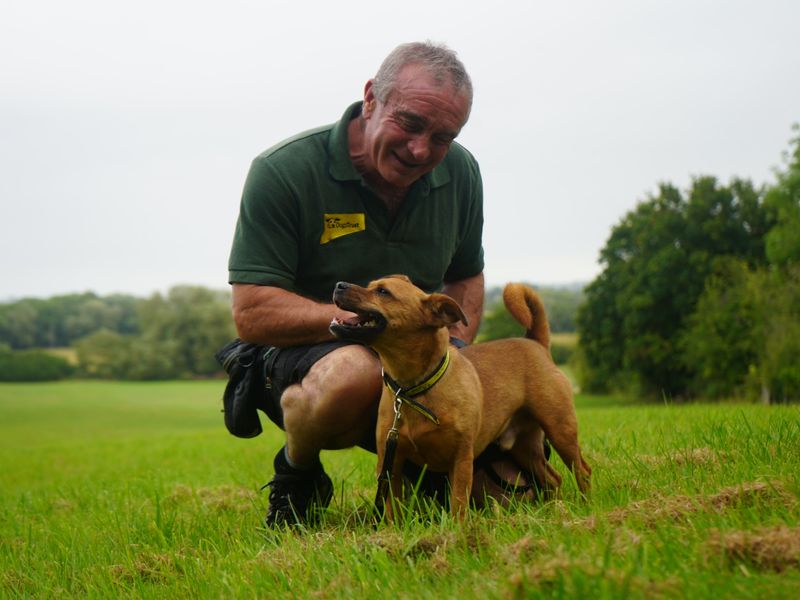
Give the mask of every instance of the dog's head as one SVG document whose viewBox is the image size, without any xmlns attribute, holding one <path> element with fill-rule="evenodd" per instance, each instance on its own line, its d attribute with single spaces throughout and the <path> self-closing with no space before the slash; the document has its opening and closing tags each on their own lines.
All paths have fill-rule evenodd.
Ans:
<svg viewBox="0 0 800 600">
<path fill-rule="evenodd" d="M 337 283 L 333 295 L 333 302 L 343 310 L 355 313 L 356 317 L 345 319 L 334 319 L 329 329 L 336 337 L 372 345 L 386 333 L 396 336 L 406 333 L 414 334 L 426 330 L 436 330 L 460 321 L 468 325 L 467 319 L 458 303 L 447 295 L 439 293 L 427 294 L 413 284 L 409 278 L 403 275 L 393 275 L 373 281 L 366 287 L 344 282 Z"/>
</svg>

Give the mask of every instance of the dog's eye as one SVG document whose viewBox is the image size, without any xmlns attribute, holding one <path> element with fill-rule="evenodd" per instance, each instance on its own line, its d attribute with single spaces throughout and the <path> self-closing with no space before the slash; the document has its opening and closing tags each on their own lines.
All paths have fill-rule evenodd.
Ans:
<svg viewBox="0 0 800 600">
<path fill-rule="evenodd" d="M 382 287 L 377 287 L 375 291 L 378 295 L 387 296 L 391 296 L 391 293 L 386 288 Z"/>
</svg>

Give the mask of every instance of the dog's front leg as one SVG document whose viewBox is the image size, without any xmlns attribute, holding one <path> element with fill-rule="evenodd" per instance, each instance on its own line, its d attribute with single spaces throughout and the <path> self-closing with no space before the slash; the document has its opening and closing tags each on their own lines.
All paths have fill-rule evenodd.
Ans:
<svg viewBox="0 0 800 600">
<path fill-rule="evenodd" d="M 457 518 L 462 519 L 465 517 L 469 506 L 469 500 L 473 482 L 473 462 L 474 456 L 471 444 L 465 444 L 457 453 L 449 474 L 451 487 L 450 494 L 450 501 L 451 513 Z"/>
</svg>

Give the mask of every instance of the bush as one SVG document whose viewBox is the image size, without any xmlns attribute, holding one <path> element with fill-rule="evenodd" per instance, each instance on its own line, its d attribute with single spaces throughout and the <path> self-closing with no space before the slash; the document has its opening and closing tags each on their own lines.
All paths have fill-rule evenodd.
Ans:
<svg viewBox="0 0 800 600">
<path fill-rule="evenodd" d="M 551 342 L 551 354 L 553 359 L 556 364 L 561 365 L 569 363 L 573 356 L 575 351 L 575 347 L 576 346 L 557 342 Z"/>
<path fill-rule="evenodd" d="M 24 382 L 51 381 L 63 379 L 69 376 L 74 372 L 74 368 L 65 359 L 37 350 L 11 351 L 0 348 L 0 381 L 13 382 Z"/>
</svg>

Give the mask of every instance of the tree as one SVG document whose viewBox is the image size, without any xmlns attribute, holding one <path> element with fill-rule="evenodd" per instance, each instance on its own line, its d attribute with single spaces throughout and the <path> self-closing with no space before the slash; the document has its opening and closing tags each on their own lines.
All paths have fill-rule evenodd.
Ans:
<svg viewBox="0 0 800 600">
<path fill-rule="evenodd" d="M 210 375 L 218 372 L 219 367 L 214 358 L 214 352 L 236 336 L 230 312 L 229 294 L 192 286 L 177 286 L 170 289 L 166 298 L 156 294 L 140 305 L 140 320 L 143 329 L 142 342 L 151 346 L 154 353 L 174 352 L 174 367 L 179 374 Z"/>
<path fill-rule="evenodd" d="M 131 339 L 109 330 L 100 330 L 89 335 L 76 342 L 75 346 L 80 373 L 85 376 L 106 379 L 124 378 Z"/>
<path fill-rule="evenodd" d="M 30 348 L 36 346 L 37 334 L 37 309 L 29 303 L 17 303 L 0 305 L 0 340 L 13 349 Z"/>
<path fill-rule="evenodd" d="M 139 329 L 136 307 L 139 300 L 131 296 L 115 295 L 103 299 L 92 293 L 56 296 L 48 299 L 25 299 L 0 305 L 0 339 L 15 349 L 65 347 L 77 340 L 99 330 L 105 329 L 125 334 L 136 333 Z"/>
<path fill-rule="evenodd" d="M 797 138 L 792 154 L 787 153 L 786 170 L 777 172 L 776 184 L 768 189 L 764 196 L 761 221 L 752 219 L 756 226 L 755 232 L 763 232 L 767 264 L 753 259 L 753 253 L 743 255 L 744 260 L 716 260 L 714 273 L 706 280 L 705 289 L 683 335 L 684 362 L 696 370 L 692 386 L 695 392 L 710 396 L 759 395 L 764 399 L 777 401 L 800 398 L 800 138 Z"/>
<path fill-rule="evenodd" d="M 726 257 L 717 260 L 712 275 L 707 278 L 704 291 L 693 314 L 689 317 L 681 339 L 681 357 L 687 369 L 694 373 L 689 389 L 695 394 L 716 398 L 746 395 L 748 376 L 755 372 L 762 346 L 759 341 L 764 329 L 761 293 L 766 287 L 760 271 L 753 271 L 743 260 Z"/>
<path fill-rule="evenodd" d="M 686 197 L 674 186 L 662 184 L 657 195 L 640 204 L 614 228 L 600 255 L 603 273 L 586 288 L 586 301 L 578 316 L 583 387 L 588 390 L 601 390 L 617 387 L 633 388 L 645 394 L 688 395 L 695 375 L 693 367 L 681 359 L 682 330 L 695 308 L 715 259 L 721 256 L 737 257 L 753 266 L 765 264 L 764 235 L 771 225 L 770 215 L 762 206 L 762 193 L 745 180 L 735 180 L 723 187 L 712 177 L 699 177 L 693 181 Z"/>
<path fill-rule="evenodd" d="M 767 255 L 771 264 L 779 268 L 783 268 L 795 264 L 800 264 L 800 135 L 793 139 L 794 149 L 785 155 L 787 166 L 786 170 L 777 172 L 777 183 L 767 192 L 764 202 L 767 207 L 775 213 L 776 224 L 767 235 Z M 795 126 L 795 131 L 800 133 L 800 126 Z"/>
<path fill-rule="evenodd" d="M 776 223 L 766 236 L 767 255 L 771 266 L 769 278 L 768 293 L 764 295 L 764 346 L 759 367 L 759 374 L 765 397 L 775 400 L 800 399 L 800 135 L 792 139 L 793 149 L 786 154 L 786 169 L 777 173 L 777 182 L 768 192 L 764 201 L 768 208 L 775 212 Z M 795 126 L 795 132 L 800 131 L 800 127 Z"/>
<path fill-rule="evenodd" d="M 516 337 L 524 335 L 525 331 L 524 327 L 517 322 L 506 309 L 501 300 L 485 310 L 480 327 L 476 342 L 484 342 L 497 339 L 503 339 L 511 337 Z"/>
<path fill-rule="evenodd" d="M 555 333 L 574 333 L 577 329 L 576 319 L 579 307 L 584 300 L 583 288 L 551 287 L 536 288 L 545 304 L 551 331 Z"/>
<path fill-rule="evenodd" d="M 233 338 L 235 334 L 231 317 L 229 294 L 200 287 L 177 286 L 170 289 L 167 295 L 156 294 L 137 303 L 137 320 L 142 332 L 137 335 L 124 335 L 107 330 L 97 331 L 76 343 L 80 369 L 88 376 L 140 380 L 158 380 L 213 375 L 221 370 L 213 356 L 215 351 Z"/>
</svg>

